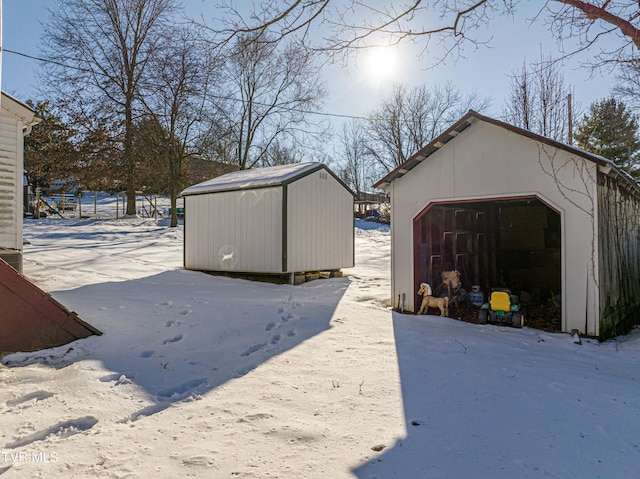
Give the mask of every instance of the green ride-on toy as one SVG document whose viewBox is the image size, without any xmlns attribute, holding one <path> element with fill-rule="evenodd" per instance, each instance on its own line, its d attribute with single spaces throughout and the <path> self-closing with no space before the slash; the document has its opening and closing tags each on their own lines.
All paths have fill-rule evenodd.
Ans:
<svg viewBox="0 0 640 479">
<path fill-rule="evenodd" d="M 524 314 L 521 310 L 517 295 L 511 295 L 511 291 L 507 289 L 493 290 L 490 294 L 489 302 L 482 305 L 478 314 L 478 320 L 479 324 L 493 323 L 506 324 L 518 328 L 522 328 L 524 324 Z"/>
</svg>

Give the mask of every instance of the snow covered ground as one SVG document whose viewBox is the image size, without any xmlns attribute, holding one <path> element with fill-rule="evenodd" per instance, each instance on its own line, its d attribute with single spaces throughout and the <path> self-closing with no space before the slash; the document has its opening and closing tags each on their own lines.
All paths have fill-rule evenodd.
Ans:
<svg viewBox="0 0 640 479">
<path fill-rule="evenodd" d="M 219 277 L 182 269 L 182 229 L 148 219 L 50 219 L 25 221 L 24 274 L 105 334 L 50 350 L 5 356 L 0 374 L 0 477 L 4 478 L 176 478 L 272 478 L 639 478 L 640 469 L 640 329 L 615 342 L 574 344 L 569 335 L 469 324 L 446 318 L 393 314 L 387 306 L 389 291 L 389 228 L 360 222 L 356 230 L 356 267 L 345 271 L 349 276 L 290 286 Z"/>
</svg>

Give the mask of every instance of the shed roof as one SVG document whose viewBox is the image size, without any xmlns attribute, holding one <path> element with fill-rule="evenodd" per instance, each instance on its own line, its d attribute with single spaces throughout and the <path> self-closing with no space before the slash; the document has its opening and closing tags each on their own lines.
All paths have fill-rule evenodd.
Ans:
<svg viewBox="0 0 640 479">
<path fill-rule="evenodd" d="M 600 165 L 609 173 L 621 178 L 636 190 L 636 192 L 640 192 L 638 184 L 630 175 L 621 169 L 612 161 L 603 157 L 564 143 L 543 136 L 513 125 L 480 114 L 470 109 L 469 112 L 440 135 L 383 178 L 373 185 L 384 190 L 395 180 L 405 175 L 412 169 L 459 135 L 476 122 L 481 121 L 495 125 L 534 140 L 579 156 Z"/>
<path fill-rule="evenodd" d="M 327 166 L 322 163 L 316 162 L 305 162 L 278 166 L 236 171 L 229 173 L 220 176 L 189 187 L 182 191 L 183 196 L 195 195 L 219 192 L 261 188 L 284 185 L 290 183 L 322 169 L 327 171 L 342 184 L 348 191 L 352 192 Z"/>
</svg>

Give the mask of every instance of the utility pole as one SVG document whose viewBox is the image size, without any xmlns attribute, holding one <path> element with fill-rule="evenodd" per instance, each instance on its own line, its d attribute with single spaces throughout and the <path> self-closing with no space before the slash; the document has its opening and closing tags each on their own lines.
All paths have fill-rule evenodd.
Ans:
<svg viewBox="0 0 640 479">
<path fill-rule="evenodd" d="M 572 128 L 573 130 L 572 109 L 572 95 L 570 92 L 567 97 L 568 125 L 568 144 L 572 146 L 573 137 Z"/>
</svg>

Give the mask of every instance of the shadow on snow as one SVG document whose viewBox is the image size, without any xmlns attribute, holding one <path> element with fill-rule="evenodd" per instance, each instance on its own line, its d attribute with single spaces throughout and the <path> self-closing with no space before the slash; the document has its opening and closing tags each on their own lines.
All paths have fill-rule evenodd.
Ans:
<svg viewBox="0 0 640 479">
<path fill-rule="evenodd" d="M 455 478 L 459 477 L 496 478 L 530 477 L 535 478 L 564 477 L 631 477 L 636 475 L 640 445 L 628 443 L 621 438 L 637 437 L 637 411 L 634 390 L 640 368 L 635 360 L 607 354 L 601 345 L 588 343 L 577 347 L 566 334 L 553 334 L 527 328 L 518 329 L 496 326 L 481 326 L 434 316 L 416 316 L 393 313 L 394 331 L 401 383 L 407 435 L 381 454 L 353 471 L 359 478 Z"/>
<path fill-rule="evenodd" d="M 38 363 L 62 368 L 79 361 L 98 360 L 110 373 L 99 379 L 115 386 L 132 383 L 143 389 L 150 397 L 152 404 L 122 418 L 123 422 L 132 421 L 161 411 L 178 401 L 204 394 L 231 379 L 241 377 L 271 358 L 328 329 L 331 318 L 349 283 L 347 278 L 338 278 L 314 281 L 298 286 L 280 285 L 213 276 L 194 271 L 176 270 L 137 280 L 97 284 L 55 294 L 56 298 L 78 312 L 79 316 L 105 333 L 102 337 L 92 337 L 53 349 L 7 357 L 3 363 L 9 367 Z"/>
</svg>

